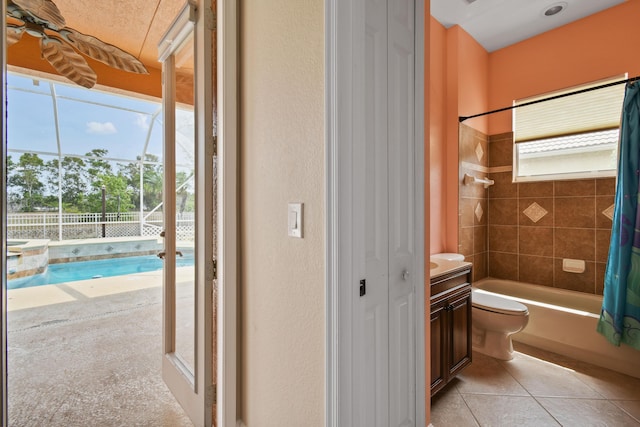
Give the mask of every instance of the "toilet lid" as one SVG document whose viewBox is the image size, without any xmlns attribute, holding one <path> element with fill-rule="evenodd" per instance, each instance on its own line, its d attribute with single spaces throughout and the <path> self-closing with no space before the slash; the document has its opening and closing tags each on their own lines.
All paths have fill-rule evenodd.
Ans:
<svg viewBox="0 0 640 427">
<path fill-rule="evenodd" d="M 472 305 L 477 308 L 498 313 L 514 315 L 523 315 L 528 313 L 528 309 L 525 305 L 513 300 L 493 294 L 480 291 L 474 290 L 472 294 Z"/>
</svg>

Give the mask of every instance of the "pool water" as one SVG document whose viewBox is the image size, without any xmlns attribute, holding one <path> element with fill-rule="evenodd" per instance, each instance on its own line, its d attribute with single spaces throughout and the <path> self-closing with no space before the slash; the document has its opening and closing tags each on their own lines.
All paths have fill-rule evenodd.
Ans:
<svg viewBox="0 0 640 427">
<path fill-rule="evenodd" d="M 7 281 L 7 289 L 14 289 L 61 283 L 98 278 L 126 275 L 136 273 L 160 270 L 163 266 L 163 261 L 155 255 L 106 259 L 89 261 L 53 264 L 49 265 L 46 272 L 42 274 Z M 184 256 L 176 259 L 177 266 L 194 266 L 193 252 L 184 252 Z"/>
</svg>

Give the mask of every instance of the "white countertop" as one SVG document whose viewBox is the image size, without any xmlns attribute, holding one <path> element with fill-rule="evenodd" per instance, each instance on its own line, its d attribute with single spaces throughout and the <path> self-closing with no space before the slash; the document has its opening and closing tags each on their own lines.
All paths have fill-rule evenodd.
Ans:
<svg viewBox="0 0 640 427">
<path fill-rule="evenodd" d="M 430 259 L 430 278 L 443 275 L 456 270 L 472 266 L 472 263 L 464 261 L 452 261 L 440 259 Z"/>
</svg>

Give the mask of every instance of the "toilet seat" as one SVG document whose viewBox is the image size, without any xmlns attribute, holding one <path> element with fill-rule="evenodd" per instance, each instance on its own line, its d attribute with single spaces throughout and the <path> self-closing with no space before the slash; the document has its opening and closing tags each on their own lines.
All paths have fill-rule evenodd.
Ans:
<svg viewBox="0 0 640 427">
<path fill-rule="evenodd" d="M 472 294 L 472 306 L 476 308 L 491 312 L 508 315 L 513 315 L 522 316 L 528 314 L 528 309 L 525 305 L 513 300 L 489 293 L 474 290 Z"/>
</svg>

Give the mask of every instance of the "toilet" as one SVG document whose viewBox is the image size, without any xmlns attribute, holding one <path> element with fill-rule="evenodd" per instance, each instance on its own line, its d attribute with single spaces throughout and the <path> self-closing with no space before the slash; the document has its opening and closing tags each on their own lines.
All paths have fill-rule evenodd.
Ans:
<svg viewBox="0 0 640 427">
<path fill-rule="evenodd" d="M 472 346 L 475 351 L 502 360 L 509 360 L 513 358 L 513 348 L 511 336 L 525 328 L 528 323 L 529 316 L 528 309 L 525 305 L 513 300 L 472 287 Z M 460 254 L 450 253 L 431 255 L 431 258 L 453 261 L 464 261 L 464 256 Z"/>
</svg>

